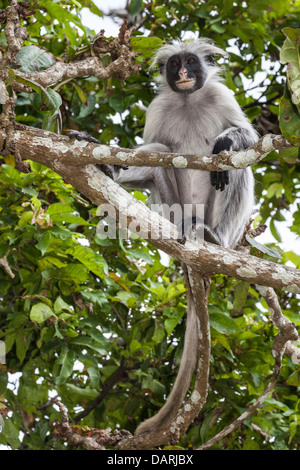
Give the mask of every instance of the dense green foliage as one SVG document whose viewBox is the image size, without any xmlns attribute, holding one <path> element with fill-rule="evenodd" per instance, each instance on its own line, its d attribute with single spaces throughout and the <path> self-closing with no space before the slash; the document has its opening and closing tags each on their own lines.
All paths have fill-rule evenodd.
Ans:
<svg viewBox="0 0 300 470">
<path fill-rule="evenodd" d="M 0 265 L 0 338 L 6 345 L 6 365 L 0 365 L 0 409 L 5 420 L 0 442 L 14 448 L 43 449 L 62 448 L 63 443 L 53 437 L 54 421 L 61 417 L 52 404 L 46 406 L 50 397 L 59 396 L 77 425 L 103 429 L 119 427 L 133 431 L 141 420 L 155 413 L 164 402 L 176 374 L 183 343 L 186 304 L 184 284 L 179 264 L 173 260 L 165 267 L 158 251 L 141 240 L 101 240 L 95 231 L 99 222 L 96 208 L 52 171 L 36 163 L 31 163 L 31 174 L 22 174 L 15 170 L 13 156 L 1 160 L 0 187 L 0 258 L 6 259 L 11 272 Z M 297 28 L 300 20 L 300 0 L 245 1 L 209 0 L 205 2 L 176 0 L 146 2 L 131 0 L 131 19 L 139 28 L 132 34 L 132 46 L 143 53 L 136 60 L 144 66 L 123 84 L 112 78 L 101 83 L 94 77 L 60 84 L 54 89 L 19 95 L 16 109 L 17 121 L 29 125 L 55 130 L 58 106 L 62 115 L 63 127 L 84 130 L 98 137 L 103 144 L 115 143 L 123 147 L 133 147 L 142 133 L 144 118 L 143 106 L 148 106 L 155 93 L 152 76 L 146 70 L 154 48 L 164 41 L 182 37 L 187 32 L 210 37 L 222 48 L 233 52 L 225 62 L 225 82 L 235 93 L 240 104 L 262 133 L 279 131 L 278 123 L 279 101 L 284 93 L 285 69 L 290 60 L 286 54 L 279 63 L 279 52 L 290 31 L 282 28 Z M 225 427 L 260 395 L 272 373 L 274 362 L 271 351 L 276 329 L 271 323 L 267 307 L 252 285 L 219 275 L 213 279 L 209 302 L 212 338 L 210 393 L 206 404 L 198 418 L 180 441 L 183 448 L 196 447 Z M 286 356 L 276 391 L 266 401 L 259 412 L 215 448 L 236 449 L 299 449 L 300 431 L 299 366 Z M 80 47 L 88 45 L 94 32 L 81 23 L 80 11 L 84 6 L 100 17 L 101 11 L 88 0 L 66 1 L 30 0 L 32 15 L 22 21 L 30 36 L 24 46 L 41 46 L 56 57 L 72 57 Z M 255 168 L 256 190 L 261 209 L 254 224 L 267 222 L 275 239 L 273 246 L 281 241 L 278 227 L 293 204 L 291 231 L 300 236 L 298 160 L 298 148 L 271 154 Z M 280 302 L 285 315 L 300 326 L 298 297 L 279 291 Z M 300 259 L 289 244 L 279 261 L 299 267 Z M 82 419 L 80 413 L 100 395 L 100 404 Z M 268 441 L 250 426 L 253 422 L 272 438 Z M 4 23 L 0 30 L 0 45 L 5 50 Z M 247 93 L 245 88 L 246 78 L 249 89 L 255 76 L 255 89 Z M 291 107 L 296 119 L 299 112 L 296 105 Z M 145 196 L 137 191 L 135 196 L 145 201 Z"/>
</svg>

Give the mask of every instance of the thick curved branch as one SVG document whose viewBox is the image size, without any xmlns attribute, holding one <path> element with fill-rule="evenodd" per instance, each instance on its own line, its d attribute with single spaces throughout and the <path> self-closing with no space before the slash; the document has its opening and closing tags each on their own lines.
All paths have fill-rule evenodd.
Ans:
<svg viewBox="0 0 300 470">
<path fill-rule="evenodd" d="M 98 205 L 109 204 L 116 212 L 115 217 L 132 229 L 132 225 L 141 227 L 140 236 L 171 256 L 180 260 L 197 271 L 210 275 L 212 274 L 221 273 L 254 283 L 288 291 L 294 293 L 300 293 L 300 271 L 290 267 L 281 265 L 233 250 L 225 249 L 219 246 L 206 243 L 187 241 L 184 246 L 177 242 L 178 236 L 178 229 L 166 219 L 151 211 L 142 203 L 134 198 L 126 191 L 105 175 L 94 165 L 89 165 L 82 167 L 73 164 L 80 152 L 83 159 L 85 142 L 72 142 L 68 138 L 55 136 L 51 133 L 35 129 L 30 132 L 14 131 L 13 138 L 20 155 L 24 159 L 31 159 L 47 166 L 60 175 L 94 203 Z M 5 132 L 0 130 L 0 147 L 5 138 Z M 70 144 L 73 150 L 70 154 Z"/>
<path fill-rule="evenodd" d="M 53 162 L 82 167 L 89 164 L 108 164 L 138 166 L 160 166 L 168 168 L 187 168 L 211 171 L 222 171 L 226 169 L 238 169 L 253 165 L 262 159 L 271 151 L 293 147 L 282 135 L 269 134 L 264 136 L 255 144 L 246 150 L 235 152 L 224 151 L 217 155 L 181 155 L 177 153 L 166 153 L 143 151 L 138 148 L 134 149 L 120 148 L 74 140 L 50 132 L 27 126 L 16 125 L 15 140 L 19 147 L 23 149 L 24 158 L 35 160 L 44 154 L 46 146 L 48 156 Z M 5 132 L 0 130 L 0 147 L 5 138 Z"/>
</svg>

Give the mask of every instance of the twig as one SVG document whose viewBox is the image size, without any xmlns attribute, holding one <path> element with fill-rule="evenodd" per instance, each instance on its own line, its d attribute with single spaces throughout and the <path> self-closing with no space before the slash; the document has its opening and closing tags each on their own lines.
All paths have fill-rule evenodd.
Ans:
<svg viewBox="0 0 300 470">
<path fill-rule="evenodd" d="M 15 277 L 15 275 L 12 271 L 8 263 L 7 258 L 9 251 L 1 258 L 0 259 L 0 266 L 2 266 L 10 277 L 13 278 Z"/>
<path fill-rule="evenodd" d="M 269 441 L 271 438 L 272 437 L 265 432 L 258 426 L 254 423 L 252 423 L 251 426 L 253 430 L 257 432 L 263 436 L 265 440 Z"/>
</svg>

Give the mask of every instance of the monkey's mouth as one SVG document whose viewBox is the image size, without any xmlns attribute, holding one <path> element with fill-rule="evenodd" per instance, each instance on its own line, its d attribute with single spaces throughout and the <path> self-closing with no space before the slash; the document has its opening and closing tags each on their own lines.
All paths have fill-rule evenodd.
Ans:
<svg viewBox="0 0 300 470">
<path fill-rule="evenodd" d="M 193 87 L 196 81 L 194 78 L 190 78 L 192 79 L 184 79 L 177 81 L 176 82 L 176 86 L 181 90 L 185 90 L 189 89 Z"/>
</svg>

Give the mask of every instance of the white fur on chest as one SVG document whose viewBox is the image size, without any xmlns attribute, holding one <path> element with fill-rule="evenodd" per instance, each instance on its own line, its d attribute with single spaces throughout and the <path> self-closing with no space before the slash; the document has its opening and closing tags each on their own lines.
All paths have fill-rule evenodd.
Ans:
<svg viewBox="0 0 300 470">
<path fill-rule="evenodd" d="M 148 108 L 144 137 L 145 143 L 155 142 L 161 142 L 168 146 L 172 152 L 189 154 L 206 154 L 211 153 L 217 136 L 226 129 L 226 122 L 221 113 L 216 112 L 215 102 L 211 99 L 207 101 L 207 90 L 202 89 L 193 94 L 187 95 L 172 92 L 167 90 L 157 96 Z"/>
</svg>

